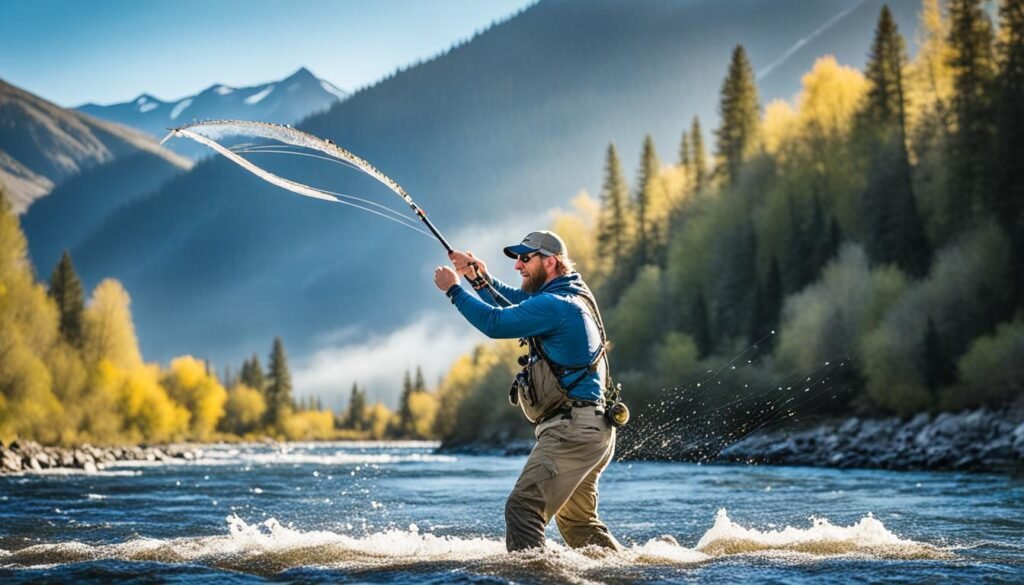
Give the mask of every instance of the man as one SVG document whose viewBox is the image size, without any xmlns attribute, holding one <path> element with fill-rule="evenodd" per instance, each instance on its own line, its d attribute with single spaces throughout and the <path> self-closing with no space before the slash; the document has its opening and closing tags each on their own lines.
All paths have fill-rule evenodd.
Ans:
<svg viewBox="0 0 1024 585">
<path fill-rule="evenodd" d="M 546 358 L 558 382 L 558 407 L 537 418 L 536 443 L 506 504 L 506 546 L 511 551 L 544 546 L 546 524 L 554 517 L 561 535 L 571 548 L 595 545 L 615 550 L 622 548 L 598 517 L 598 480 L 614 454 L 615 430 L 603 416 L 607 369 L 603 329 L 593 296 L 578 273 L 574 271 L 563 240 L 551 231 L 530 232 L 519 244 L 504 248 L 505 255 L 516 260 L 515 268 L 523 278 L 519 289 L 498 281 L 488 273 L 486 264 L 469 253 L 455 251 L 450 256 L 455 268 L 437 267 L 433 280 L 469 322 L 490 338 L 530 338 L 531 364 Z M 479 291 L 480 301 L 459 285 L 459 274 L 472 279 L 482 275 L 512 306 L 501 307 L 486 290 Z"/>
</svg>

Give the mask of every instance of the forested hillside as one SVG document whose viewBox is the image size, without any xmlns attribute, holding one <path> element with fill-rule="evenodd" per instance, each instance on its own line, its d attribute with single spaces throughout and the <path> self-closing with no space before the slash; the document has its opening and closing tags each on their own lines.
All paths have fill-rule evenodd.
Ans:
<svg viewBox="0 0 1024 585">
<path fill-rule="evenodd" d="M 906 38 L 887 7 L 880 11 L 863 72 L 823 55 L 805 75 L 795 100 L 763 100 L 744 46 L 736 46 L 719 92 L 720 126 L 707 132 L 696 118 L 683 128 L 680 146 L 659 157 L 651 140 L 639 151 L 640 171 L 630 182 L 615 143 L 606 144 L 605 179 L 598 203 L 583 196 L 575 212 L 556 221 L 598 293 L 613 344 L 612 365 L 637 418 L 625 431 L 625 455 L 712 457 L 721 446 L 766 425 L 822 414 L 901 414 L 982 406 L 1000 408 L 1020 401 L 1024 391 L 1024 257 L 1024 143 L 1024 2 L 1003 2 L 994 23 L 979 0 L 953 0 L 945 13 L 936 0 L 925 0 L 920 14 L 922 34 L 915 59 L 908 59 Z M 441 384 L 439 430 L 452 443 L 529 433 L 505 402 L 498 380 L 510 378 L 517 349 L 512 343 L 481 347 L 455 365 Z"/>
<path fill-rule="evenodd" d="M 851 5 L 846 1 L 800 2 L 668 2 L 648 0 L 639 3 L 542 1 L 432 60 L 402 70 L 299 125 L 304 130 L 331 139 L 367 159 L 402 184 L 449 235 L 468 229 L 497 231 L 532 214 L 538 221 L 582 187 L 598 187 L 600 162 L 609 139 L 624 148 L 635 148 L 648 130 L 661 149 L 675 150 L 679 131 L 696 112 L 712 124 L 717 83 L 726 69 L 730 47 L 742 41 L 756 62 L 762 96 L 790 97 L 816 54 L 833 53 L 844 63 L 860 63 L 880 1 Z M 115 211 L 71 252 L 86 282 L 93 283 L 104 275 L 117 276 L 133 292 L 142 345 L 148 354 L 163 360 L 182 351 L 201 351 L 219 363 L 238 362 L 241 350 L 278 331 L 291 341 L 296 355 L 308 354 L 324 334 L 344 328 L 360 336 L 386 333 L 408 323 L 436 300 L 423 268 L 438 261 L 440 249 L 412 234 L 354 213 L 295 198 L 261 182 L 224 160 L 202 162 L 190 173 L 170 180 L 154 195 Z M 266 155 L 259 162 L 298 181 L 385 200 L 394 197 L 358 180 L 338 177 L 330 165 Z M 915 1 L 896 3 L 900 21 L 912 28 Z M 354 274 L 368 286 L 352 286 Z"/>
</svg>

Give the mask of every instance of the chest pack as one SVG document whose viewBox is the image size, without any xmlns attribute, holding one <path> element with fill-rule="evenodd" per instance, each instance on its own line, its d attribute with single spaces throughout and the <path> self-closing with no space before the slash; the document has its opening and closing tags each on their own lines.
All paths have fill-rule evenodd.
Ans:
<svg viewBox="0 0 1024 585">
<path fill-rule="evenodd" d="M 595 301 L 589 293 L 581 293 L 576 296 L 584 302 L 584 309 L 595 321 L 601 336 L 601 343 L 598 353 L 590 363 L 575 365 L 565 365 L 554 362 L 545 351 L 539 336 L 522 340 L 529 348 L 529 354 L 518 358 L 523 369 L 517 374 L 510 389 L 509 400 L 514 405 L 519 405 L 527 419 L 532 423 L 541 422 L 566 408 L 572 399 L 567 395 L 591 374 L 603 369 L 604 388 L 602 394 L 607 407 L 619 403 L 619 388 L 612 383 L 607 357 L 608 342 L 602 320 Z M 564 388 L 561 379 L 572 380 Z M 620 425 L 609 419 L 616 427 Z M 611 410 L 606 408 L 606 414 Z"/>
</svg>

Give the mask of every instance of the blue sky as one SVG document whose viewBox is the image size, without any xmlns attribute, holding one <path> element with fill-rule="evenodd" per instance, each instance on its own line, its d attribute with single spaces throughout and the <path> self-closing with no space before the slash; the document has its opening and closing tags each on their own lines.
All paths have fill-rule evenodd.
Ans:
<svg viewBox="0 0 1024 585">
<path fill-rule="evenodd" d="M 303 66 L 348 92 L 372 83 L 398 67 L 435 54 L 532 2 L 528 0 L 287 0 L 176 0 L 169 2 L 103 0 L 98 2 L 41 0 L 0 0 L 0 78 L 67 108 L 89 102 L 104 104 L 127 101 L 144 92 L 168 101 L 197 92 L 215 83 L 243 86 L 279 79 Z"/>
</svg>

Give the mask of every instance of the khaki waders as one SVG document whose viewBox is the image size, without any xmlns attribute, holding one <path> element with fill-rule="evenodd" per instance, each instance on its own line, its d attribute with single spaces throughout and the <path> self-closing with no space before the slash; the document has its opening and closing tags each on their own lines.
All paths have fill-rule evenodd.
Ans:
<svg viewBox="0 0 1024 585">
<path fill-rule="evenodd" d="M 537 426 L 535 432 L 537 441 L 507 501 L 505 512 L 507 550 L 512 551 L 544 546 L 546 526 L 553 516 L 560 532 L 567 545 L 573 548 L 594 545 L 617 550 L 622 548 L 598 517 L 598 480 L 614 454 L 615 430 L 594 406 L 572 408 L 570 414 L 560 415 Z"/>
</svg>

